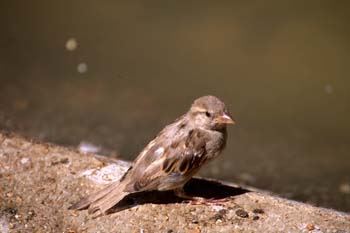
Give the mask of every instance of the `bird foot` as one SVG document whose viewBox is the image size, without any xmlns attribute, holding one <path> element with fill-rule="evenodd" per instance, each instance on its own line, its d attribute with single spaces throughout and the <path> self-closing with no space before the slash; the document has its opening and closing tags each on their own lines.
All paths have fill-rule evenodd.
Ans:
<svg viewBox="0 0 350 233">
<path fill-rule="evenodd" d="M 194 205 L 222 205 L 229 200 L 226 198 L 219 199 L 209 198 L 196 197 L 192 197 L 192 198 L 188 200 L 188 203 Z"/>
<path fill-rule="evenodd" d="M 200 197 L 196 197 L 190 196 L 185 193 L 183 189 L 177 189 L 173 191 L 175 191 L 175 195 L 183 199 L 186 199 L 186 202 L 193 205 L 202 205 L 200 204 L 209 205 L 218 205 L 223 204 L 223 203 L 228 201 L 228 198 L 217 199 L 211 198 L 207 199 L 207 198 Z"/>
</svg>

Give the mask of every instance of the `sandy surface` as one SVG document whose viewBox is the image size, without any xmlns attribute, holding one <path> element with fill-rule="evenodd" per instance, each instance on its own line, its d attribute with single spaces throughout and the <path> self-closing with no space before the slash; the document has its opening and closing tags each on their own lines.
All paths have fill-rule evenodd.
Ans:
<svg viewBox="0 0 350 233">
<path fill-rule="evenodd" d="M 200 179 L 193 179 L 186 187 L 186 191 L 191 194 L 210 198 L 225 199 L 217 204 L 205 205 L 192 205 L 173 196 L 172 192 L 160 192 L 142 193 L 127 197 L 112 214 L 94 219 L 87 215 L 87 211 L 73 211 L 66 209 L 85 195 L 120 177 L 127 168 L 129 163 L 109 159 L 91 154 L 82 154 L 75 150 L 54 145 L 35 142 L 13 135 L 1 133 L 0 141 L 0 232 L 138 232 L 142 233 L 151 232 L 301 232 L 330 232 L 341 233 L 350 232 L 350 218 L 349 214 L 328 210 L 297 202 L 284 199 L 265 193 L 242 188 L 232 185 Z"/>
</svg>

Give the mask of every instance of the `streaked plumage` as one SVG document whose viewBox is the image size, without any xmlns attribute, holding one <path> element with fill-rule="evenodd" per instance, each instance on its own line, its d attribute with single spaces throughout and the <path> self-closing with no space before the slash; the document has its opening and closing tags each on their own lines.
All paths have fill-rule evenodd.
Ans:
<svg viewBox="0 0 350 233">
<path fill-rule="evenodd" d="M 109 185 L 105 188 L 90 195 L 70 207 L 70 209 L 83 209 L 89 207 L 89 213 L 94 213 L 98 211 L 104 214 L 127 195 L 135 192 L 155 190 L 163 191 L 168 190 L 178 190 L 200 169 L 203 164 L 219 155 L 224 148 L 226 143 L 226 125 L 234 123 L 227 110 L 224 103 L 216 97 L 212 96 L 204 96 L 195 100 L 188 112 L 164 128 L 143 150 L 134 161 L 131 167 L 120 180 Z"/>
</svg>

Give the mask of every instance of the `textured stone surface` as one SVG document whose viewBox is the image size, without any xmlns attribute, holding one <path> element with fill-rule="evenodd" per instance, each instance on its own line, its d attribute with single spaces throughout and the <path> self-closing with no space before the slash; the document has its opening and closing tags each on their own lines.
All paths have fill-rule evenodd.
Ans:
<svg viewBox="0 0 350 233">
<path fill-rule="evenodd" d="M 192 179 L 185 189 L 191 194 L 211 198 L 225 198 L 216 204 L 206 205 L 192 205 L 173 196 L 172 192 L 153 192 L 131 195 L 118 206 L 114 213 L 94 219 L 87 215 L 87 211 L 71 211 L 66 208 L 85 195 L 120 177 L 127 168 L 130 163 L 113 160 L 91 154 L 82 154 L 75 150 L 54 145 L 34 142 L 17 136 L 1 133 L 0 141 L 0 232 L 146 232 L 276 232 L 332 232 L 339 233 L 350 232 L 350 214 L 342 213 L 284 199 L 262 192 L 239 188 L 235 185 L 200 179 Z"/>
</svg>

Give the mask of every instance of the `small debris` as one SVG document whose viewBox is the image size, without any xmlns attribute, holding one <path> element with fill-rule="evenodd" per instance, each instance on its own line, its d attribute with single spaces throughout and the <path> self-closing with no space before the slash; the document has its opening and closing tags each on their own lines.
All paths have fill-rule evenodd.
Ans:
<svg viewBox="0 0 350 233">
<path fill-rule="evenodd" d="M 108 175 L 104 174 L 102 177 L 105 181 L 109 182 L 112 181 L 111 177 L 110 179 Z"/>
<path fill-rule="evenodd" d="M 216 223 L 222 223 L 222 221 L 223 220 L 220 219 L 216 220 L 215 224 Z"/>
<path fill-rule="evenodd" d="M 253 217 L 253 219 L 254 221 L 259 220 L 260 217 L 256 215 Z"/>
<path fill-rule="evenodd" d="M 18 209 L 10 207 L 8 208 L 7 208 L 3 211 L 6 212 L 12 215 L 16 215 L 18 211 L 16 210 Z"/>
<path fill-rule="evenodd" d="M 12 192 L 8 192 L 7 194 L 6 192 L 6 196 L 10 198 L 13 197 L 13 193 Z"/>
<path fill-rule="evenodd" d="M 248 218 L 249 216 L 249 215 L 246 211 L 242 209 L 238 209 L 235 213 L 236 213 L 236 215 L 242 218 Z"/>
<path fill-rule="evenodd" d="M 200 222 L 196 219 L 193 219 L 192 222 L 194 224 L 198 224 Z"/>
<path fill-rule="evenodd" d="M 306 227 L 307 230 L 310 231 L 314 230 L 315 228 L 315 226 L 313 224 L 309 223 Z"/>
<path fill-rule="evenodd" d="M 77 217 L 78 215 L 78 211 L 73 211 L 71 214 L 72 216 Z"/>
<path fill-rule="evenodd" d="M 224 209 L 222 209 L 218 211 L 219 212 L 215 214 L 211 219 L 213 219 L 215 221 L 223 220 L 225 216 L 227 211 Z"/>
<path fill-rule="evenodd" d="M 22 158 L 20 162 L 22 163 L 20 164 L 24 164 L 23 165 L 27 163 L 29 160 L 30 159 L 25 157 L 23 158 Z"/>
<path fill-rule="evenodd" d="M 26 221 L 28 221 L 32 220 L 35 216 L 36 215 L 34 211 L 32 210 L 27 213 Z"/>
<path fill-rule="evenodd" d="M 21 197 L 19 196 L 17 196 L 15 201 L 17 205 L 23 204 L 22 203 L 23 201 Z"/>
<path fill-rule="evenodd" d="M 9 228 L 12 229 L 15 227 L 14 223 L 11 223 L 11 221 L 8 225 Z"/>
<path fill-rule="evenodd" d="M 67 158 L 63 158 L 56 161 L 53 161 L 51 162 L 51 166 L 54 166 L 60 164 L 65 164 L 69 163 L 69 159 Z"/>
<path fill-rule="evenodd" d="M 253 213 L 258 214 L 264 214 L 264 210 L 259 208 L 256 209 L 255 210 L 254 208 Z"/>
</svg>

